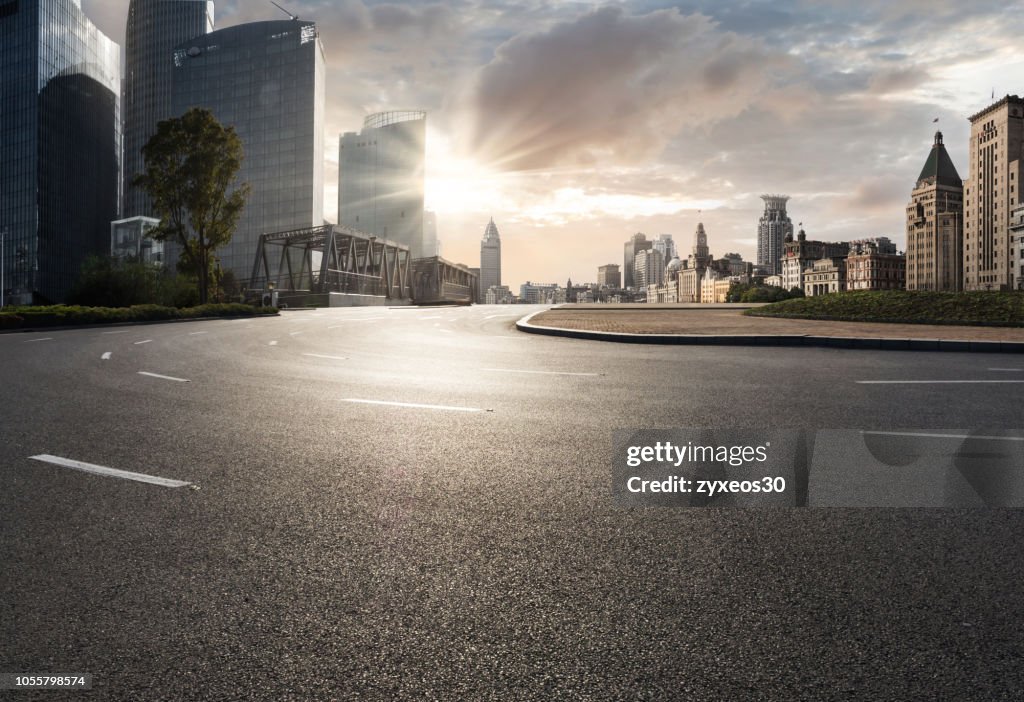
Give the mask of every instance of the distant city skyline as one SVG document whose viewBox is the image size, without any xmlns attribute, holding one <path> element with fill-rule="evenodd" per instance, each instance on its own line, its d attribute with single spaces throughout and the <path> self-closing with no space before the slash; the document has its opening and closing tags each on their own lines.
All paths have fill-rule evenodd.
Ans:
<svg viewBox="0 0 1024 702">
<path fill-rule="evenodd" d="M 338 137 L 372 112 L 420 108 L 428 111 L 426 207 L 436 212 L 445 258 L 470 263 L 478 256 L 479 224 L 493 215 L 515 239 L 503 253 L 503 277 L 513 287 L 526 280 L 590 280 L 633 232 L 684 236 L 703 220 L 717 249 L 737 251 L 752 261 L 762 192 L 783 192 L 791 196 L 790 215 L 826 241 L 888 235 L 903 249 L 906 200 L 939 121 L 951 158 L 966 169 L 970 127 L 967 118 L 1005 94 L 1024 93 L 1024 58 L 1017 49 L 1024 16 L 1005 13 L 1006 3 L 821 3 L 785 1 L 745 5 L 699 0 L 657 10 L 648 2 L 590 5 L 478 2 L 461 7 L 415 3 L 369 4 L 357 1 L 335 3 L 288 2 L 288 10 L 319 25 L 328 64 L 325 144 L 326 218 L 336 221 Z M 83 11 L 122 47 L 128 0 L 82 0 Z M 216 27 L 282 17 L 271 4 L 216 2 Z M 578 61 L 563 60 L 570 47 Z"/>
</svg>

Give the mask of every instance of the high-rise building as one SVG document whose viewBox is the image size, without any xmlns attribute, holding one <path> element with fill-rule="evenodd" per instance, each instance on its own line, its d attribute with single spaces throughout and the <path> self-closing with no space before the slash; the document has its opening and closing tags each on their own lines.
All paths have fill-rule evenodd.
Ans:
<svg viewBox="0 0 1024 702">
<path fill-rule="evenodd" d="M 244 157 L 236 182 L 249 184 L 251 189 L 231 242 L 216 252 L 223 269 L 244 280 L 251 275 L 260 234 L 323 225 L 323 133 L 325 102 L 325 72 L 323 51 L 315 24 L 309 21 L 285 20 L 244 24 L 222 29 L 178 45 L 173 54 L 172 108 L 179 115 L 194 107 L 208 108 L 223 125 L 233 127 L 243 143 Z"/>
<path fill-rule="evenodd" d="M 487 226 L 481 243 L 480 258 L 480 289 L 485 292 L 493 286 L 501 286 L 501 244 L 498 230 L 492 217 Z"/>
<path fill-rule="evenodd" d="M 384 238 L 408 247 L 413 258 L 431 257 L 434 253 L 424 242 L 423 210 L 424 206 L 425 142 L 426 113 L 422 111 L 390 111 L 367 116 L 360 133 L 348 132 L 341 136 L 339 151 L 338 217 L 341 224 Z"/>
<path fill-rule="evenodd" d="M 426 256 L 441 256 L 441 243 L 438 236 L 438 225 L 436 212 L 428 210 L 424 210 L 423 219 L 423 239 Z"/>
<path fill-rule="evenodd" d="M 652 243 L 653 248 L 661 252 L 663 258 L 666 262 L 670 261 L 677 256 L 677 250 L 672 235 L 668 234 L 660 234 Z"/>
<path fill-rule="evenodd" d="M 629 238 L 631 239 L 624 244 L 623 288 L 632 288 L 636 287 L 636 283 L 634 275 L 634 265 L 635 255 L 641 251 L 649 250 L 653 247 L 653 242 L 648 241 L 643 233 L 638 233 Z"/>
<path fill-rule="evenodd" d="M 1024 174 L 1024 99 L 1011 94 L 970 117 L 971 131 L 969 150 L 969 176 L 964 182 L 963 280 L 965 290 L 996 290 L 1015 289 L 1024 274 L 1013 262 L 1009 225 L 1012 210 L 1020 201 L 1019 185 Z"/>
<path fill-rule="evenodd" d="M 942 132 L 936 132 L 932 148 L 913 189 L 907 210 L 906 229 L 906 286 L 908 290 L 956 291 L 962 290 L 963 258 L 963 183 L 944 146 Z"/>
<path fill-rule="evenodd" d="M 617 264 L 607 264 L 598 267 L 598 272 L 597 283 L 599 287 L 608 287 L 614 289 L 621 289 L 621 273 Z"/>
<path fill-rule="evenodd" d="M 124 159 L 122 177 L 122 214 L 127 217 L 152 215 L 152 208 L 145 192 L 130 185 L 132 179 L 144 170 L 142 149 L 155 132 L 158 121 L 177 116 L 172 108 L 173 51 L 178 44 L 213 31 L 214 19 L 214 3 L 203 0 L 130 0 L 125 35 L 125 65 L 123 106 L 124 130 Z"/>
<path fill-rule="evenodd" d="M 110 221 L 117 219 L 120 154 L 120 47 L 96 28 L 73 0 L 6 0 L 0 3 L 0 237 L 3 243 L 4 303 L 63 302 L 87 255 L 110 252 Z"/>
<path fill-rule="evenodd" d="M 639 251 L 634 257 L 634 279 L 635 285 L 639 290 L 651 285 L 663 285 L 664 278 L 665 261 L 661 252 L 654 248 Z"/>
<path fill-rule="evenodd" d="M 783 245 L 787 236 L 793 236 L 793 225 L 787 214 L 786 205 L 789 197 L 782 195 L 762 195 L 761 199 L 765 201 L 765 209 L 759 221 L 757 243 L 757 263 L 765 267 L 774 275 L 781 274 L 781 261 L 783 250 Z"/>
</svg>

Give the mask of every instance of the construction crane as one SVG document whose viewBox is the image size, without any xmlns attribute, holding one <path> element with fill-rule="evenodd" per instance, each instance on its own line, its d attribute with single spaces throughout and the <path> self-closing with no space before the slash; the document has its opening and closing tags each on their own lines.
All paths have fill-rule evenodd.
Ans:
<svg viewBox="0 0 1024 702">
<path fill-rule="evenodd" d="M 277 3 L 272 0 L 270 0 L 271 4 L 272 4 L 283 12 L 288 15 L 291 20 L 296 21 L 300 18 L 293 14 Z"/>
</svg>

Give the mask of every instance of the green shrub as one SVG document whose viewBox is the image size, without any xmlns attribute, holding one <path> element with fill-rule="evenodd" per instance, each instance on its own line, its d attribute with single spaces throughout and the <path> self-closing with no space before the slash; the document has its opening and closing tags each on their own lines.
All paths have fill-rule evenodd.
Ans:
<svg viewBox="0 0 1024 702">
<path fill-rule="evenodd" d="M 12 329 L 33 327 L 132 322 L 159 321 L 213 317 L 262 315 L 277 314 L 277 308 L 260 308 L 237 303 L 213 303 L 205 305 L 179 309 L 160 305 L 146 304 L 127 307 L 92 307 L 72 305 L 13 307 L 0 313 L 0 329 Z"/>
<path fill-rule="evenodd" d="M 743 313 L 754 316 L 853 321 L 1004 326 L 1024 326 L 1024 292 L 958 292 L 898 291 L 854 291 L 787 300 L 752 310 Z"/>
</svg>

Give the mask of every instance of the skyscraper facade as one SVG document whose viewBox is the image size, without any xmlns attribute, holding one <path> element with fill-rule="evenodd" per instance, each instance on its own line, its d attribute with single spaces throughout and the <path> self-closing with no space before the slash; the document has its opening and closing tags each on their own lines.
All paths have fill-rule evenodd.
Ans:
<svg viewBox="0 0 1024 702">
<path fill-rule="evenodd" d="M 963 224 L 963 183 L 944 146 L 942 132 L 936 132 L 932 148 L 913 189 L 907 210 L 906 229 L 906 286 L 908 290 L 957 291 L 962 290 Z"/>
<path fill-rule="evenodd" d="M 3 247 L 5 303 L 27 304 L 63 301 L 86 256 L 110 251 L 109 226 L 118 214 L 120 69 L 120 47 L 97 29 L 73 0 L 6 0 L 0 3 L 0 228 Z"/>
<path fill-rule="evenodd" d="M 216 252 L 222 267 L 241 279 L 250 277 L 260 234 L 323 224 L 323 130 L 325 106 L 325 72 L 323 51 L 315 24 L 309 21 L 283 20 L 244 24 L 223 29 L 178 45 L 173 52 L 172 109 L 179 115 L 193 107 L 209 108 L 223 125 L 234 127 L 243 144 L 244 158 L 236 182 L 249 184 L 251 189 L 231 242 Z"/>
<path fill-rule="evenodd" d="M 483 295 L 491 286 L 501 286 L 501 244 L 498 230 L 492 217 L 487 226 L 481 243 L 480 262 L 480 290 Z"/>
<path fill-rule="evenodd" d="M 158 121 L 179 115 L 172 113 L 173 50 L 178 44 L 213 31 L 214 3 L 203 0 L 130 0 L 125 34 L 124 116 L 124 166 L 122 176 L 122 213 L 127 216 L 152 216 L 152 209 L 145 192 L 130 185 L 132 179 L 144 169 L 142 149 L 155 132 Z"/>
<path fill-rule="evenodd" d="M 765 201 L 765 209 L 759 221 L 757 243 L 757 264 L 766 267 L 771 274 L 776 275 L 781 274 L 781 262 L 784 243 L 787 235 L 791 237 L 793 233 L 793 225 L 787 214 L 786 205 L 789 197 L 782 195 L 762 195 L 761 199 Z"/>
<path fill-rule="evenodd" d="M 969 149 L 969 175 L 964 184 L 964 248 L 963 252 L 964 286 L 965 290 L 998 290 L 1015 289 L 1024 278 L 1024 265 L 1013 254 L 1010 230 L 1011 211 L 1020 200 L 1019 186 L 1024 175 L 1024 99 L 1013 95 L 1007 96 L 971 117 L 971 131 Z"/>
<path fill-rule="evenodd" d="M 425 142 L 426 113 L 421 111 L 393 111 L 366 116 L 361 133 L 347 132 L 341 136 L 339 151 L 338 219 L 341 224 L 384 238 L 408 247 L 413 258 L 432 256 L 436 254 L 424 241 L 423 211 L 424 207 Z"/>
<path fill-rule="evenodd" d="M 677 250 L 672 235 L 668 234 L 660 234 L 652 243 L 653 249 L 660 251 L 663 258 L 666 262 L 670 261 L 677 256 Z"/>
<path fill-rule="evenodd" d="M 607 264 L 598 267 L 598 275 L 597 282 L 600 287 L 609 287 L 615 289 L 621 288 L 621 276 L 618 264 Z"/>
<path fill-rule="evenodd" d="M 652 249 L 653 243 L 647 240 L 644 234 L 639 232 L 634 235 L 624 244 L 623 279 L 623 288 L 634 288 L 637 284 L 635 279 L 634 268 L 636 254 L 642 251 Z"/>
</svg>

